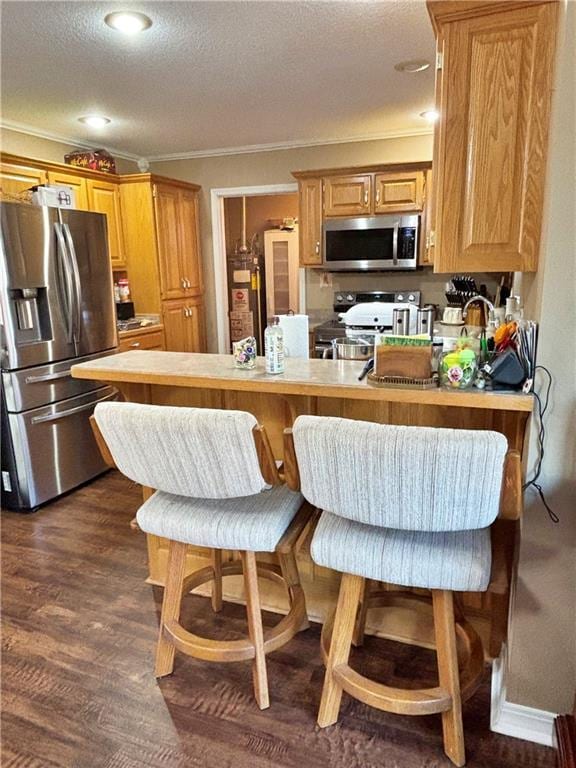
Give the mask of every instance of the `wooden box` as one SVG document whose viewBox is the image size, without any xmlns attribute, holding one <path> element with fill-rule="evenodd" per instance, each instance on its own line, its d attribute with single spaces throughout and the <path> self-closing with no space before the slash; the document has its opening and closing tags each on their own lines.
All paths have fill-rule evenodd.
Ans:
<svg viewBox="0 0 576 768">
<path fill-rule="evenodd" d="M 375 374 L 379 376 L 409 377 L 419 379 L 428 379 L 431 375 L 431 353 L 432 349 L 430 344 L 423 346 L 401 346 L 380 344 L 376 347 Z"/>
</svg>

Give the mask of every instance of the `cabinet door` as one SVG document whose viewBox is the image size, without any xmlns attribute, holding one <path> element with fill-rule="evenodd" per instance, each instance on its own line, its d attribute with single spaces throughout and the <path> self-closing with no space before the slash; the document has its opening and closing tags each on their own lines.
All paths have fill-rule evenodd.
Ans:
<svg viewBox="0 0 576 768">
<path fill-rule="evenodd" d="M 322 179 L 307 179 L 299 182 L 299 261 L 301 266 L 316 266 L 322 264 Z"/>
<path fill-rule="evenodd" d="M 381 173 L 375 174 L 375 191 L 374 210 L 376 214 L 392 212 L 406 212 L 423 210 L 423 190 L 424 174 L 421 170 L 416 172 Z"/>
<path fill-rule="evenodd" d="M 23 199 L 23 193 L 31 187 L 47 183 L 47 174 L 42 170 L 5 163 L 0 163 L 0 198 L 7 200 L 14 200 Z"/>
<path fill-rule="evenodd" d="M 56 185 L 63 185 L 71 187 L 75 194 L 75 207 L 80 210 L 89 210 L 89 206 L 87 182 L 85 178 L 80 177 L 73 174 L 49 171 L 47 175 L 49 184 Z"/>
<path fill-rule="evenodd" d="M 370 174 L 354 175 L 338 177 L 329 177 L 325 179 L 324 193 L 325 197 L 325 216 L 346 216 L 365 215 L 372 211 L 371 196 L 372 178 Z"/>
<path fill-rule="evenodd" d="M 168 184 L 154 184 L 154 198 L 158 255 L 160 272 L 160 290 L 162 299 L 168 299 L 181 297 L 185 296 L 185 287 L 184 276 L 182 272 L 180 254 L 181 250 L 180 221 L 180 190 Z"/>
<path fill-rule="evenodd" d="M 163 302 L 162 309 L 165 338 L 166 350 L 170 351 L 191 352 L 203 352 L 205 348 L 205 332 L 203 302 L 199 297 Z"/>
<path fill-rule="evenodd" d="M 94 212 L 104 213 L 107 217 L 108 241 L 111 264 L 113 268 L 120 268 L 125 266 L 125 261 L 123 239 L 121 223 L 120 196 L 118 185 L 114 183 L 101 180 L 87 179 L 89 209 Z"/>
<path fill-rule="evenodd" d="M 199 240 L 198 199 L 198 194 L 192 190 L 183 189 L 178 192 L 178 210 L 180 241 L 180 255 L 181 273 L 186 283 L 186 295 L 195 295 L 202 294 L 203 290 L 202 271 Z"/>
<path fill-rule="evenodd" d="M 441 104 L 444 111 L 436 128 L 440 132 L 439 155 L 434 160 L 434 167 L 443 169 L 437 187 L 435 272 L 516 271 L 535 271 L 537 267 L 541 226 L 558 3 L 533 4 L 516 9 L 452 21 L 442 25 L 444 48 Z"/>
</svg>

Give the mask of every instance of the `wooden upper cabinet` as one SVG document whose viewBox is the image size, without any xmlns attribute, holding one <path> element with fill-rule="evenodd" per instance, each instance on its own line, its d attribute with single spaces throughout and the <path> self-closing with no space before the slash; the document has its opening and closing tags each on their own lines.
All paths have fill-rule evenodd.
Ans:
<svg viewBox="0 0 576 768">
<path fill-rule="evenodd" d="M 48 171 L 48 183 L 52 185 L 59 185 L 68 186 L 73 189 L 75 196 L 75 207 L 80 210 L 89 210 L 88 188 L 86 179 L 72 174 Z"/>
<path fill-rule="evenodd" d="M 181 189 L 179 193 L 178 208 L 180 243 L 180 260 L 182 275 L 186 283 L 185 292 L 190 295 L 197 295 L 203 293 L 202 269 L 200 255 L 199 230 L 198 193 L 192 190 Z"/>
<path fill-rule="evenodd" d="M 325 216 L 348 216 L 365 215 L 371 213 L 372 191 L 372 174 L 337 176 L 324 178 L 324 210 Z"/>
<path fill-rule="evenodd" d="M 47 183 L 48 177 L 44 170 L 7 163 L 0 163 L 0 197 L 9 200 L 12 198 L 16 198 L 31 187 Z"/>
<path fill-rule="evenodd" d="M 432 186 L 432 170 L 424 171 L 423 198 L 423 209 L 421 222 L 419 252 L 418 263 L 422 266 L 429 266 L 434 264 L 434 254 L 435 250 L 434 243 L 434 196 Z"/>
<path fill-rule="evenodd" d="M 435 147 L 434 167 L 441 170 L 436 182 L 436 250 L 434 264 L 436 272 L 533 271 L 537 269 L 541 229 L 558 4 L 548 2 L 527 4 L 499 3 L 497 11 L 490 12 L 490 4 L 449 2 L 428 2 L 435 29 L 443 42 L 443 57 L 440 102 L 442 110 Z"/>
<path fill-rule="evenodd" d="M 385 173 L 375 173 L 374 190 L 374 214 L 393 212 L 415 211 L 422 210 L 423 204 L 423 187 L 424 175 L 422 171 L 413 172 Z"/>
<path fill-rule="evenodd" d="M 125 266 L 125 261 L 119 188 L 117 183 L 109 182 L 98 179 L 87 179 L 88 201 L 90 211 L 106 214 L 107 220 L 108 239 L 110 259 L 113 268 L 121 268 Z"/>
<path fill-rule="evenodd" d="M 301 266 L 319 266 L 322 262 L 322 180 L 318 178 L 311 178 L 299 181 L 299 262 Z"/>
<path fill-rule="evenodd" d="M 179 204 L 179 189 L 168 184 L 156 183 L 154 187 L 154 200 L 158 257 L 160 272 L 160 290 L 162 300 L 181 297 L 184 292 L 184 278 L 182 274 L 180 259 Z"/>
</svg>

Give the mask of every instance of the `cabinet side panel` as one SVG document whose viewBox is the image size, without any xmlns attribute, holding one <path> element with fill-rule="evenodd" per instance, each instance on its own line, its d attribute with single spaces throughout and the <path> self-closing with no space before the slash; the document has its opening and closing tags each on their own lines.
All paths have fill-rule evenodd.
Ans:
<svg viewBox="0 0 576 768">
<path fill-rule="evenodd" d="M 125 244 L 127 268 L 132 297 L 136 312 L 141 314 L 150 313 L 159 314 L 161 309 L 160 304 L 160 289 L 152 195 L 152 191 L 149 182 L 121 184 L 120 189 L 123 216 L 122 220 Z"/>
</svg>

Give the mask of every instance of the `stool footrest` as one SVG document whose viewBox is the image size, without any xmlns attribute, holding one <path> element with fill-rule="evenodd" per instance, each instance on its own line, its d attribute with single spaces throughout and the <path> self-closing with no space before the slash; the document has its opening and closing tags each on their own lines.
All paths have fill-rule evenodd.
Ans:
<svg viewBox="0 0 576 768">
<path fill-rule="evenodd" d="M 220 641 L 199 636 L 187 630 L 177 621 L 170 621 L 164 625 L 163 631 L 170 639 L 178 650 L 192 657 L 207 661 L 231 662 L 255 659 L 255 649 L 249 637 L 231 641 Z M 290 601 L 290 611 L 276 626 L 264 633 L 264 652 L 269 653 L 281 647 L 300 631 L 306 618 L 305 595 L 300 585 L 288 585 L 282 575 L 278 567 L 270 564 L 258 564 L 258 575 L 287 587 Z M 191 574 L 184 580 L 182 590 L 184 594 L 214 578 L 213 566 L 207 566 Z M 241 561 L 222 564 L 222 576 L 237 575 L 242 573 Z"/>
<path fill-rule="evenodd" d="M 446 690 L 440 687 L 413 690 L 391 687 L 374 681 L 360 674 L 347 665 L 339 665 L 333 669 L 334 678 L 348 694 L 370 706 L 393 713 L 411 715 L 428 715 L 448 711 L 452 705 L 452 698 Z"/>
</svg>

